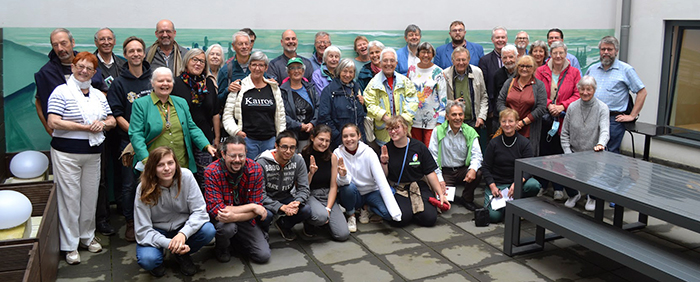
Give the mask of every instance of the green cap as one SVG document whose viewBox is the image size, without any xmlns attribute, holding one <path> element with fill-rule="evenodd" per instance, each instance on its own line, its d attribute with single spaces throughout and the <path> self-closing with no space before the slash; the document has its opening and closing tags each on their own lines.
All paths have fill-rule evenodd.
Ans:
<svg viewBox="0 0 700 282">
<path fill-rule="evenodd" d="M 298 63 L 303 65 L 303 60 L 302 62 L 301 58 L 298 57 L 294 57 L 288 60 L 290 61 L 287 62 L 287 66 L 288 66 L 293 63 Z"/>
</svg>

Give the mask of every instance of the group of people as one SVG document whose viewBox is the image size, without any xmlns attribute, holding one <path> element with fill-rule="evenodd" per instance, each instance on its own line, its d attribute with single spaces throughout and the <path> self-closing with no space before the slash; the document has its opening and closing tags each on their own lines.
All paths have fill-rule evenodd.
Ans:
<svg viewBox="0 0 700 282">
<path fill-rule="evenodd" d="M 256 34 L 247 28 L 233 34 L 231 46 L 236 53 L 226 61 L 222 45 L 214 44 L 205 50 L 177 45 L 174 23 L 163 19 L 156 24 L 155 43 L 147 47 L 143 39 L 132 36 L 123 40 L 123 58 L 111 52 L 117 40 L 109 27 L 98 30 L 94 39 L 97 49 L 94 53 L 74 51 L 75 42 L 69 30 L 58 28 L 51 33 L 50 61 L 35 74 L 37 114 L 52 138 L 51 152 L 58 195 L 61 247 L 69 264 L 80 263 L 78 245 L 98 253 L 101 249 L 94 230 L 110 236 L 116 232 L 109 222 L 106 160 L 114 160 L 114 191 L 118 209 L 126 219 L 125 240 L 136 243 L 138 264 L 155 276 L 164 276 L 163 250 L 168 248 L 186 276 L 197 272 L 190 255 L 215 238 L 215 257 L 220 262 L 229 262 L 232 249 L 244 253 L 254 262 L 263 263 L 271 258 L 267 235 L 272 224 L 287 241 L 297 238 L 292 227 L 301 222 L 304 236 L 314 237 L 324 227 L 335 241 L 346 241 L 359 223 L 385 221 L 400 228 L 413 222 L 422 226 L 435 226 L 439 212 L 450 208 L 447 187 L 464 186 L 463 194 L 454 200 L 473 212 L 477 207 L 473 193 L 483 179 L 486 183 L 484 206 L 489 208 L 492 222 L 502 221 L 502 210 L 490 209 L 491 198 L 512 195 L 515 159 L 590 150 L 619 152 L 625 123 L 636 120 L 647 93 L 632 67 L 616 59 L 620 43 L 610 35 L 599 41 L 600 62 L 590 66 L 583 79 L 577 58 L 567 52 L 562 30 L 554 28 L 547 33 L 547 41 L 529 42 L 529 35 L 522 30 L 510 45 L 505 27 L 495 27 L 492 32 L 493 51 L 485 55 L 481 45 L 465 40 L 466 26 L 460 20 L 450 23 L 451 42 L 437 48 L 421 40 L 421 29 L 409 24 L 404 33 L 406 46 L 397 50 L 359 35 L 354 42 L 356 58 L 344 58 L 328 32 L 316 33 L 312 59 L 297 55 L 298 40 L 293 30 L 285 30 L 280 41 L 284 53 L 271 60 L 262 52 L 253 50 Z M 553 183 L 555 200 L 563 200 L 566 189 L 566 206 L 573 207 L 582 196 L 576 191 Z M 535 196 L 548 184 L 524 174 L 523 196 Z M 586 210 L 595 206 L 595 198 L 588 198 Z M 629 91 L 638 94 L 633 104 Z"/>
</svg>

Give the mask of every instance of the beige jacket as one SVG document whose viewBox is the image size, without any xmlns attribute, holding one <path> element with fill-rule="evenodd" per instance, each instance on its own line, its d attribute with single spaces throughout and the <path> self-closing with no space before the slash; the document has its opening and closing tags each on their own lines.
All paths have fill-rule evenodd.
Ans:
<svg viewBox="0 0 700 282">
<path fill-rule="evenodd" d="M 478 67 L 473 65 L 469 65 L 471 70 L 468 75 L 468 77 L 472 82 L 472 87 L 474 91 L 473 107 L 474 113 L 476 118 L 480 118 L 486 122 L 488 111 L 488 98 L 482 70 Z M 454 66 L 446 68 L 443 72 L 447 87 L 447 100 L 454 100 L 454 84 L 453 80 Z"/>
<path fill-rule="evenodd" d="M 239 95 L 255 87 L 249 75 L 241 81 L 241 90 L 238 92 L 231 92 L 227 97 L 223 113 L 223 120 L 222 120 L 224 128 L 229 135 L 232 136 L 242 130 L 243 123 L 242 119 L 241 106 L 243 95 Z M 286 129 L 285 111 L 284 104 L 281 96 L 281 92 L 278 84 L 271 80 L 265 79 L 263 80 L 271 86 L 276 106 L 275 119 L 275 129 L 277 134 L 278 134 Z"/>
</svg>

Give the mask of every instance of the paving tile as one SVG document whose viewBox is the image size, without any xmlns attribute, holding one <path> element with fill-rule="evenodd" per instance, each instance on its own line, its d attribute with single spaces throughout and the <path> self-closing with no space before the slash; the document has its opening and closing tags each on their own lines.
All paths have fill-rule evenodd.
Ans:
<svg viewBox="0 0 700 282">
<path fill-rule="evenodd" d="M 319 264 L 332 264 L 362 258 L 370 255 L 370 253 L 364 249 L 361 245 L 354 240 L 354 238 L 351 238 L 347 241 L 343 242 L 332 241 L 330 240 L 322 242 L 314 242 L 313 244 L 303 245 L 302 246 L 306 251 L 306 253 L 313 257 Z"/>
<path fill-rule="evenodd" d="M 567 239 L 561 239 L 556 241 L 566 240 L 572 243 L 572 246 L 566 248 L 566 251 L 570 252 L 575 255 L 607 271 L 610 271 L 622 268 L 625 266 L 621 264 L 612 259 L 591 250 L 575 243 Z"/>
<path fill-rule="evenodd" d="M 203 248 L 192 256 L 194 262 L 199 268 L 199 272 L 192 277 L 193 281 L 201 280 L 204 281 L 213 281 L 220 280 L 229 281 L 234 280 L 238 281 L 247 278 L 255 279 L 251 270 L 244 261 L 233 256 L 230 261 L 226 263 L 220 263 L 215 258 L 213 246 Z"/>
<path fill-rule="evenodd" d="M 651 278 L 641 273 L 629 268 L 625 267 L 620 269 L 612 272 L 614 273 L 614 274 L 624 278 L 630 281 L 639 282 L 647 282 L 658 281 L 656 280 Z"/>
<path fill-rule="evenodd" d="M 419 249 L 407 250 L 386 255 L 380 257 L 385 263 L 405 279 L 410 280 L 425 278 L 458 270 L 458 268 L 446 259 L 435 252 L 427 248 L 421 248 Z"/>
<path fill-rule="evenodd" d="M 663 239 L 683 246 L 687 248 L 693 248 L 700 247 L 700 237 L 696 232 L 671 224 L 660 221 L 654 218 L 649 218 L 650 225 L 645 228 L 644 227 L 644 231 L 651 234 Z"/>
<path fill-rule="evenodd" d="M 423 246 L 423 244 L 405 231 L 401 229 L 394 229 L 390 230 L 383 230 L 370 233 L 363 233 L 354 236 L 371 251 L 377 254 L 387 254 L 402 250 L 414 248 Z"/>
<path fill-rule="evenodd" d="M 443 219 L 438 218 L 437 224 L 432 227 L 424 227 L 416 225 L 411 225 L 403 229 L 415 236 L 419 240 L 430 246 L 449 242 L 465 240 L 465 237 L 474 238 L 470 236 L 465 236 L 464 232 L 457 227 L 453 226 Z"/>
<path fill-rule="evenodd" d="M 342 262 L 330 265 L 322 265 L 321 267 L 324 273 L 333 281 L 371 281 L 376 282 L 403 281 L 403 279 L 388 266 L 375 257 L 371 256 L 365 258 Z"/>
<path fill-rule="evenodd" d="M 574 280 L 592 276 L 604 272 L 604 270 L 566 251 L 558 249 L 553 251 L 536 253 L 528 256 L 523 256 L 516 259 L 550 279 L 555 280 Z"/>
<path fill-rule="evenodd" d="M 472 239 L 461 242 L 455 243 L 450 243 L 434 246 L 433 249 L 452 262 L 464 269 L 510 260 L 511 258 L 503 254 L 501 250 L 496 249 L 480 240 L 476 239 Z"/>
<path fill-rule="evenodd" d="M 438 282 L 465 281 L 469 281 L 478 282 L 478 280 L 470 275 L 463 271 L 459 271 L 457 272 L 431 277 L 423 280 L 419 279 L 420 280 L 415 280 L 413 281 L 432 282 Z"/>
<path fill-rule="evenodd" d="M 466 270 L 467 273 L 474 277 L 479 281 L 502 281 L 506 282 L 517 281 L 548 281 L 545 277 L 517 261 L 507 261 L 504 262 Z"/>
<path fill-rule="evenodd" d="M 306 267 L 312 265 L 310 260 L 301 248 L 295 242 L 278 242 L 270 244 L 271 252 L 271 259 L 265 264 L 252 264 L 250 265 L 253 271 L 256 275 L 259 275 L 277 271 Z"/>
<path fill-rule="evenodd" d="M 306 268 L 302 269 L 295 269 L 292 271 L 286 271 L 283 273 L 279 273 L 267 275 L 258 276 L 258 280 L 264 282 L 285 282 L 294 281 L 315 282 L 319 282 L 332 281 L 318 268 Z"/>
<path fill-rule="evenodd" d="M 579 282 L 617 282 L 630 281 L 623 278 L 612 273 L 604 273 L 593 276 L 576 280 L 574 281 Z"/>
<path fill-rule="evenodd" d="M 475 226 L 474 222 L 471 216 L 468 221 L 460 222 L 455 222 L 456 225 L 470 234 L 480 238 L 487 237 L 493 235 L 502 235 L 504 231 L 504 224 L 495 224 L 493 223 L 488 226 L 484 227 L 479 227 Z"/>
</svg>

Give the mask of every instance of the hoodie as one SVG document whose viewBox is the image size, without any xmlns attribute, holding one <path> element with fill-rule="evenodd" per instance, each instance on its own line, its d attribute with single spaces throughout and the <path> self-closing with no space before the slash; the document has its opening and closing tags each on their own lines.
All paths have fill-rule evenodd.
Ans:
<svg viewBox="0 0 700 282">
<path fill-rule="evenodd" d="M 309 192 L 308 174 L 305 163 L 301 155 L 295 153 L 292 158 L 285 166 L 281 166 L 275 159 L 273 155 L 274 150 L 267 150 L 260 155 L 256 160 L 262 167 L 264 172 L 265 186 L 263 198 L 263 207 L 277 213 L 283 204 L 279 200 L 292 197 L 302 205 L 304 205 L 309 196 Z"/>
<path fill-rule="evenodd" d="M 121 75 L 114 80 L 108 92 L 107 97 L 108 102 L 112 110 L 114 117 L 122 117 L 130 122 L 132 107 L 132 103 L 138 98 L 149 95 L 152 90 L 150 65 L 144 61 L 142 65 L 143 74 L 137 78 L 129 71 L 128 62 L 124 63 L 121 70 Z M 122 140 L 129 140 L 128 133 L 117 126 L 117 131 Z"/>
<path fill-rule="evenodd" d="M 343 177 L 338 174 L 337 179 L 337 186 L 342 186 L 349 185 L 351 182 L 355 184 L 359 193 L 363 195 L 379 190 L 388 211 L 395 221 L 400 221 L 402 214 L 394 197 L 393 192 L 387 181 L 376 153 L 367 145 L 362 142 L 358 142 L 358 149 L 354 155 L 347 152 L 343 144 L 332 152 L 339 158 L 343 158 L 348 173 Z"/>
</svg>

